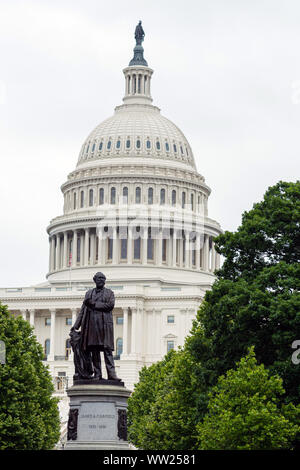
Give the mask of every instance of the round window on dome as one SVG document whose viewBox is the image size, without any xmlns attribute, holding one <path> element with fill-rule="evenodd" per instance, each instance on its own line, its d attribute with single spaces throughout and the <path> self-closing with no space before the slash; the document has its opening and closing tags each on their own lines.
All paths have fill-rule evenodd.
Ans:
<svg viewBox="0 0 300 470">
<path fill-rule="evenodd" d="M 157 150 L 160 150 L 160 142 L 158 141 L 156 141 L 156 146 Z"/>
<path fill-rule="evenodd" d="M 151 143 L 149 139 L 146 141 L 146 145 L 147 149 L 150 149 L 151 147 Z"/>
</svg>

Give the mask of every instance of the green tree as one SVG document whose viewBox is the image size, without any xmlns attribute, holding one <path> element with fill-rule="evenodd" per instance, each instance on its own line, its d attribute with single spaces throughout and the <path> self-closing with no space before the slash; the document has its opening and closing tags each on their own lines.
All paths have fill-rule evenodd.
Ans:
<svg viewBox="0 0 300 470">
<path fill-rule="evenodd" d="M 6 348 L 6 363 L 0 366 L 0 450 L 33 450 L 52 449 L 59 439 L 60 431 L 60 425 L 57 399 L 52 397 L 53 387 L 50 373 L 43 363 L 43 350 L 33 334 L 33 328 L 20 317 L 15 318 L 8 310 L 6 306 L 0 305 L 0 340 L 4 341 Z"/>
<path fill-rule="evenodd" d="M 293 441 L 300 428 L 296 421 L 300 419 L 300 406 L 296 407 L 291 404 L 287 406 L 282 406 L 279 398 L 284 392 L 282 381 L 279 377 L 270 375 L 263 365 L 257 365 L 253 348 L 251 348 L 247 356 L 238 363 L 236 370 L 229 370 L 225 376 L 219 377 L 218 383 L 212 390 L 209 395 L 208 413 L 202 422 L 197 427 L 199 439 L 199 449 L 234 450 L 290 449 Z"/>
<path fill-rule="evenodd" d="M 268 188 L 262 201 L 253 205 L 253 209 L 243 214 L 241 226 L 234 232 L 227 231 L 216 239 L 216 250 L 226 258 L 218 274 L 219 278 L 236 280 L 242 277 L 246 279 L 254 279 L 259 271 L 268 266 L 272 266 L 282 261 L 288 264 L 298 263 L 300 259 L 300 180 L 295 183 L 281 181 L 277 184 Z"/>
<path fill-rule="evenodd" d="M 206 293 L 204 301 L 200 308 L 190 336 L 186 342 L 186 347 L 195 362 L 201 362 L 207 388 L 216 384 L 217 378 L 231 368 L 247 351 L 250 345 L 255 346 L 257 360 L 267 366 L 271 372 L 282 377 L 286 393 L 284 398 L 286 402 L 300 403 L 300 368 L 291 362 L 293 341 L 300 338 L 300 270 L 299 259 L 300 241 L 299 237 L 300 215 L 300 183 L 280 183 L 268 189 L 262 202 L 253 205 L 253 209 L 243 214 L 242 224 L 235 233 L 227 232 L 216 239 L 216 247 L 226 258 L 222 268 L 218 273 L 218 278 L 210 291 Z"/>
<path fill-rule="evenodd" d="M 191 357 L 184 351 L 180 350 L 166 355 L 167 362 L 161 361 L 152 366 L 153 370 L 161 372 L 156 375 L 157 383 L 153 388 L 152 374 L 141 374 L 140 381 L 130 400 L 130 410 L 134 407 L 143 414 L 141 419 L 131 414 L 132 422 L 139 422 L 140 440 L 133 442 L 140 448 L 151 450 L 180 450 L 195 448 L 197 440 L 195 432 L 198 417 L 197 409 L 202 399 L 202 392 L 195 375 L 195 368 L 200 366 L 191 362 Z M 148 396 L 151 389 L 154 393 L 147 401 L 148 406 L 145 414 L 145 407 L 139 399 L 141 390 L 146 391 Z"/>
</svg>

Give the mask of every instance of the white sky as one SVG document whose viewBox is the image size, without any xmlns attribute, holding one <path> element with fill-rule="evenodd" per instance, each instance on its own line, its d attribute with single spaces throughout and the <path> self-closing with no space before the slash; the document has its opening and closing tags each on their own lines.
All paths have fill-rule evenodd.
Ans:
<svg viewBox="0 0 300 470">
<path fill-rule="evenodd" d="M 173 121 L 184 133 L 192 146 L 198 169 L 212 190 L 209 202 L 209 216 L 219 221 L 224 230 L 235 230 L 240 223 L 242 211 L 251 209 L 253 202 L 261 200 L 266 189 L 280 180 L 294 181 L 299 177 L 300 113 L 300 4 L 298 0 L 141 0 L 0 0 L 0 202 L 1 206 L 0 287 L 25 286 L 44 281 L 48 266 L 48 238 L 46 228 L 52 218 L 62 214 L 63 199 L 60 186 L 75 167 L 81 145 L 91 130 L 112 114 L 115 106 L 121 104 L 124 90 L 123 68 L 127 66 L 133 54 L 135 26 L 141 18 L 146 35 L 144 43 L 145 58 L 153 69 L 152 90 L 153 103 L 161 108 L 162 114 Z"/>
</svg>

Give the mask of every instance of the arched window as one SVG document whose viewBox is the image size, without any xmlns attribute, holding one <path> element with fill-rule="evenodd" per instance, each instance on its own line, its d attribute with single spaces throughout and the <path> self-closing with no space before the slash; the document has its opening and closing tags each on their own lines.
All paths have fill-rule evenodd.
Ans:
<svg viewBox="0 0 300 470">
<path fill-rule="evenodd" d="M 86 153 L 88 153 L 89 149 L 89 143 L 86 150 Z"/>
<path fill-rule="evenodd" d="M 111 140 L 109 140 L 107 144 L 107 149 L 110 150 L 111 146 Z"/>
<path fill-rule="evenodd" d="M 99 205 L 103 205 L 104 203 L 104 188 L 100 188 L 99 191 Z"/>
<path fill-rule="evenodd" d="M 95 143 L 93 143 L 92 150 L 93 153 L 95 149 Z"/>
<path fill-rule="evenodd" d="M 153 189 L 151 186 L 148 190 L 148 204 L 153 204 Z"/>
<path fill-rule="evenodd" d="M 160 204 L 165 204 L 165 190 L 163 187 L 160 191 Z"/>
<path fill-rule="evenodd" d="M 182 156 L 184 153 L 183 148 L 184 147 L 180 146 Z"/>
<path fill-rule="evenodd" d="M 83 208 L 84 206 L 84 191 L 82 190 L 80 194 L 80 207 Z"/>
<path fill-rule="evenodd" d="M 150 149 L 151 147 L 151 143 L 149 139 L 146 141 L 146 145 L 147 149 Z"/>
<path fill-rule="evenodd" d="M 169 145 L 167 141 L 165 144 L 166 151 L 168 152 L 169 150 Z"/>
<path fill-rule="evenodd" d="M 50 339 L 46 339 L 44 344 L 44 348 L 45 356 L 48 356 L 50 353 Z"/>
<path fill-rule="evenodd" d="M 123 187 L 123 204 L 127 204 L 128 202 L 128 187 Z"/>
<path fill-rule="evenodd" d="M 158 141 L 156 141 L 156 146 L 157 150 L 160 150 L 160 142 Z"/>
<path fill-rule="evenodd" d="M 182 208 L 186 207 L 185 206 L 186 200 L 186 193 L 184 192 L 182 192 Z"/>
<path fill-rule="evenodd" d="M 115 187 L 111 187 L 111 204 L 115 204 L 116 202 L 116 189 Z"/>
<path fill-rule="evenodd" d="M 74 193 L 73 196 L 73 207 L 75 211 L 76 208 L 76 193 Z"/>
<path fill-rule="evenodd" d="M 175 153 L 177 153 L 177 148 L 176 144 L 173 144 L 173 148 Z"/>
<path fill-rule="evenodd" d="M 139 139 L 136 141 L 136 145 L 137 149 L 140 149 L 141 145 L 141 141 Z"/>
<path fill-rule="evenodd" d="M 116 341 L 116 354 L 117 358 L 118 356 L 119 358 L 123 351 L 123 340 L 122 338 L 118 338 Z"/>
<path fill-rule="evenodd" d="M 80 254 L 81 248 L 80 250 L 81 246 L 81 239 L 80 234 L 77 239 L 77 253 L 76 262 L 80 262 Z"/>
<path fill-rule="evenodd" d="M 176 190 L 172 190 L 172 206 L 175 206 L 176 204 Z"/>
<path fill-rule="evenodd" d="M 131 144 L 130 143 L 130 139 L 127 139 L 126 142 L 126 148 L 129 149 Z"/>
<path fill-rule="evenodd" d="M 141 203 L 141 189 L 140 187 L 136 187 L 135 198 L 135 203 L 137 204 Z"/>
<path fill-rule="evenodd" d="M 103 142 L 101 141 L 99 145 L 99 150 L 101 151 L 103 147 Z"/>
<path fill-rule="evenodd" d="M 121 142 L 119 138 L 116 144 L 116 148 L 119 149 L 121 145 Z"/>
<path fill-rule="evenodd" d="M 194 194 L 191 194 L 191 209 L 194 210 Z"/>
<path fill-rule="evenodd" d="M 94 202 L 94 198 L 93 189 L 90 189 L 89 192 L 89 206 L 93 206 Z"/>
</svg>

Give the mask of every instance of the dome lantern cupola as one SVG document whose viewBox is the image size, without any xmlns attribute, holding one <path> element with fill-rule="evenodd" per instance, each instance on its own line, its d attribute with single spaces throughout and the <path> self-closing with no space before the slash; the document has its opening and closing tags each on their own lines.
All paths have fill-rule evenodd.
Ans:
<svg viewBox="0 0 300 470">
<path fill-rule="evenodd" d="M 136 45 L 134 48 L 134 56 L 127 67 L 123 71 L 125 78 L 125 95 L 122 101 L 126 104 L 151 104 L 152 101 L 150 89 L 150 83 L 153 70 L 147 66 L 148 64 L 143 55 L 144 51 L 142 44 L 145 34 L 140 21 L 136 27 L 135 32 Z"/>
</svg>

